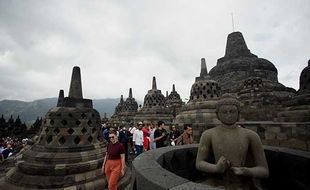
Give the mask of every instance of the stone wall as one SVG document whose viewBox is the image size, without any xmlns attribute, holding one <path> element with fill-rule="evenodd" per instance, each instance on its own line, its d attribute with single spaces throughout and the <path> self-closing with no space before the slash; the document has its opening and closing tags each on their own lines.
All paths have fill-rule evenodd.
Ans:
<svg viewBox="0 0 310 190">
<path fill-rule="evenodd" d="M 239 124 L 246 128 L 250 129 L 258 133 L 264 145 L 268 145 L 272 146 L 292 148 L 306 151 L 310 151 L 310 122 L 305 123 L 299 123 L 277 122 L 263 122 L 240 122 Z"/>
</svg>

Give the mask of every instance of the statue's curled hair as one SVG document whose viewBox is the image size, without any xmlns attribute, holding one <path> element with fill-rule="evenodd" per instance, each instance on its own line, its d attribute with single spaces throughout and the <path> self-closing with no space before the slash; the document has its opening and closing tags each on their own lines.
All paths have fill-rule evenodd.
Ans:
<svg viewBox="0 0 310 190">
<path fill-rule="evenodd" d="M 227 94 L 224 94 L 218 102 L 216 106 L 216 111 L 218 114 L 219 108 L 223 105 L 235 105 L 240 113 L 240 102 L 235 98 Z"/>
</svg>

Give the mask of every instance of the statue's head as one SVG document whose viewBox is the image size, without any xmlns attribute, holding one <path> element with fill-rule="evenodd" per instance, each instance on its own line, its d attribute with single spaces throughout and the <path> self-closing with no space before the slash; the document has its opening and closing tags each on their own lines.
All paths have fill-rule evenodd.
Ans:
<svg viewBox="0 0 310 190">
<path fill-rule="evenodd" d="M 223 95 L 221 99 L 218 101 L 216 109 L 217 116 L 218 118 L 223 124 L 228 125 L 232 125 L 236 123 L 239 119 L 240 109 L 240 103 L 237 99 L 232 97 L 228 95 Z"/>
</svg>

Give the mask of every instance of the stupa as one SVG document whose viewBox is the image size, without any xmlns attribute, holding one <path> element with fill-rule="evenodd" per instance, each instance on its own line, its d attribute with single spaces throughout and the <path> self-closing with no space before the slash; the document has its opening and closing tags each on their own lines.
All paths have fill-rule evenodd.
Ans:
<svg viewBox="0 0 310 190">
<path fill-rule="evenodd" d="M 22 157 L 22 161 L 18 162 L 15 167 L 10 170 L 7 174 L 6 181 L 0 184 L 0 189 L 93 189 L 102 189 L 105 185 L 104 177 L 101 172 L 101 168 L 105 151 L 104 144 L 98 140 L 100 135 L 101 121 L 99 113 L 93 107 L 92 100 L 83 98 L 82 91 L 81 76 L 79 67 L 73 67 L 70 89 L 68 97 L 63 97 L 63 91 L 60 91 L 60 96 L 56 107 L 50 109 L 43 120 L 42 129 L 37 143 L 24 153 Z"/>
<path fill-rule="evenodd" d="M 278 82 L 278 72 L 275 66 L 269 61 L 259 57 L 251 52 L 248 48 L 241 32 L 234 32 L 228 35 L 225 56 L 217 60 L 217 65 L 210 70 L 210 75 L 214 80 L 218 81 L 222 91 L 222 93 L 230 93 L 238 97 L 239 100 L 243 103 L 241 115 L 242 120 L 261 121 L 269 121 L 276 116 L 278 110 L 281 106 L 281 103 L 289 99 L 294 95 L 295 91 L 294 89 L 286 87 L 282 84 Z"/>
<path fill-rule="evenodd" d="M 114 126 L 120 125 L 121 123 L 121 121 L 119 117 L 119 114 L 123 111 L 124 107 L 124 102 L 123 95 L 122 96 L 121 94 L 120 101 L 116 107 L 115 106 L 115 111 L 113 115 L 112 115 L 110 120 L 109 123 L 110 123 Z"/>
<path fill-rule="evenodd" d="M 136 115 L 138 107 L 138 104 L 132 94 L 132 88 L 130 88 L 129 91 L 129 95 L 125 102 L 124 100 L 123 102 L 123 97 L 121 97 L 121 100 L 115 110 L 115 113 L 111 122 L 112 122 L 112 124 L 124 125 L 128 125 L 133 122 L 134 118 L 135 114 Z"/>
<path fill-rule="evenodd" d="M 143 106 L 140 111 L 139 110 L 134 118 L 134 122 L 136 123 L 140 121 L 151 122 L 155 124 L 159 121 L 164 121 L 166 125 L 170 125 L 173 121 L 173 116 L 170 112 L 169 114 L 169 110 L 166 106 L 165 101 L 165 96 L 160 92 L 162 91 L 157 89 L 156 79 L 154 75 L 152 83 L 152 87 L 145 96 L 144 98 L 144 102 Z"/>
<path fill-rule="evenodd" d="M 184 103 L 180 97 L 180 95 L 178 93 L 175 89 L 175 84 L 173 84 L 172 90 L 170 94 L 168 96 L 168 92 L 167 91 L 166 101 L 166 105 L 169 109 L 173 116 L 176 117 L 176 115 L 180 112 L 182 107 L 184 104 Z"/>
<path fill-rule="evenodd" d="M 303 69 L 300 76 L 299 87 L 299 89 L 292 99 L 284 103 L 284 110 L 278 114 L 278 118 L 276 119 L 277 121 L 292 122 L 297 122 L 300 124 L 304 122 L 308 123 L 309 126 L 310 122 L 310 59 L 308 62 L 308 66 Z"/>
<path fill-rule="evenodd" d="M 219 121 L 216 115 L 216 104 L 219 99 L 221 95 L 221 91 L 219 85 L 217 81 L 211 79 L 211 77 L 208 73 L 205 60 L 203 57 L 201 60 L 201 69 L 200 76 L 196 77 L 195 82 L 191 88 L 190 99 L 188 103 L 183 107 L 181 111 L 176 117 L 176 123 L 181 126 L 185 124 L 192 124 L 193 128 L 193 134 L 195 139 L 198 140 L 201 134 L 204 130 L 215 126 Z"/>
</svg>

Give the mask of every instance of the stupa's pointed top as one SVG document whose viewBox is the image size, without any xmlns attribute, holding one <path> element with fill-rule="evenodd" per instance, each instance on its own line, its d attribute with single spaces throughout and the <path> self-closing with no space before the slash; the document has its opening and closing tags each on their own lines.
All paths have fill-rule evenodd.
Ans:
<svg viewBox="0 0 310 190">
<path fill-rule="evenodd" d="M 104 112 L 104 118 L 108 117 L 107 116 L 106 112 Z"/>
<path fill-rule="evenodd" d="M 156 79 L 156 78 L 157 77 L 153 76 L 152 86 L 152 90 L 157 90 Z"/>
<path fill-rule="evenodd" d="M 123 99 L 123 95 L 121 95 L 120 103 L 121 102 L 125 101 Z"/>
<path fill-rule="evenodd" d="M 129 98 L 132 98 L 132 88 L 130 88 L 129 91 Z"/>
<path fill-rule="evenodd" d="M 59 92 L 58 100 L 57 105 L 57 107 L 63 106 L 62 105 L 64 98 L 64 90 L 61 89 Z"/>
<path fill-rule="evenodd" d="M 310 68 L 310 60 L 308 60 L 308 65 Z"/>
<path fill-rule="evenodd" d="M 205 58 L 201 58 L 201 68 L 200 77 L 206 76 L 208 73 L 206 63 Z"/>
<path fill-rule="evenodd" d="M 200 76 L 196 77 L 195 81 L 198 82 L 196 81 L 203 80 L 207 80 L 211 79 L 209 73 L 208 75 L 207 65 L 206 67 L 206 62 L 205 58 L 201 58 L 201 69 Z"/>
<path fill-rule="evenodd" d="M 175 92 L 175 84 L 173 84 L 172 92 Z"/>
<path fill-rule="evenodd" d="M 59 100 L 61 97 L 63 100 L 64 96 L 64 90 L 62 88 L 59 92 L 59 97 L 58 95 Z"/>
<path fill-rule="evenodd" d="M 72 74 L 70 87 L 69 94 L 69 98 L 83 99 L 82 90 L 81 76 L 80 72 L 80 68 L 77 66 L 76 65 L 73 69 Z"/>
<path fill-rule="evenodd" d="M 223 57 L 232 57 L 230 58 L 239 57 L 257 57 L 256 55 L 252 54 L 248 48 L 241 32 L 233 32 L 228 35 L 227 40 L 225 56 Z"/>
<path fill-rule="evenodd" d="M 168 91 L 166 91 L 166 97 L 168 97 Z"/>
</svg>

